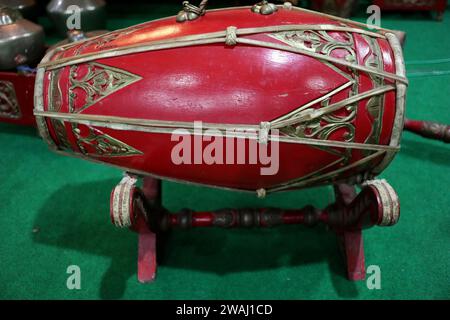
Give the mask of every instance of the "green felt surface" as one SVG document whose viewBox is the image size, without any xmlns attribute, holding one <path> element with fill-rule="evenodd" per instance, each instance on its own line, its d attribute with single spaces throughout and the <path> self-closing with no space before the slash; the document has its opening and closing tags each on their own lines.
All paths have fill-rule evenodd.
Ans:
<svg viewBox="0 0 450 320">
<path fill-rule="evenodd" d="M 364 233 L 367 265 L 378 265 L 382 269 L 381 290 L 369 290 L 364 282 L 350 282 L 346 280 L 343 265 L 337 249 L 334 235 L 323 228 L 311 229 L 295 226 L 261 230 L 242 230 L 199 229 L 172 233 L 169 237 L 163 262 L 158 270 L 156 283 L 140 285 L 136 278 L 137 236 L 127 230 L 117 230 L 109 221 L 109 192 L 122 176 L 117 169 L 53 154 L 32 129 L 0 124 L 0 298 L 5 299 L 194 299 L 198 298 L 213 299 L 346 299 L 419 299 L 450 298 L 450 173 L 450 147 L 439 142 L 426 140 L 408 133 L 404 134 L 401 151 L 392 164 L 381 176 L 389 181 L 398 192 L 401 202 L 401 220 L 394 228 L 371 228 Z M 189 207 L 200 210 L 227 207 L 267 206 L 300 207 L 310 203 L 320 207 L 333 200 L 332 188 L 326 187 L 274 195 L 262 201 L 254 196 L 171 183 L 163 183 L 164 205 L 173 210 Z M 450 14 L 448 10 L 442 22 L 437 22 L 422 14 L 383 14 L 383 26 L 407 31 L 405 57 L 407 61 L 448 58 L 450 50 Z M 450 70 L 450 63 L 421 65 L 409 65 L 410 83 L 407 99 L 407 113 L 409 117 L 450 123 L 450 75 L 424 76 L 420 72 Z M 116 29 L 176 12 L 178 6 L 166 5 L 161 7 L 154 6 L 128 14 L 113 11 L 108 22 L 108 29 Z M 81 266 L 81 290 L 66 289 L 66 268 L 73 264 Z M 364 21 L 361 13 L 356 20 Z M 49 42 L 58 40 L 49 36 Z"/>
</svg>

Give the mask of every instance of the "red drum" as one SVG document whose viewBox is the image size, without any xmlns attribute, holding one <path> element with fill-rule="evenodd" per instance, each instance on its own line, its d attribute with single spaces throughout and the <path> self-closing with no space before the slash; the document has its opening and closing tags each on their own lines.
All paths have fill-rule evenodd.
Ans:
<svg viewBox="0 0 450 320">
<path fill-rule="evenodd" d="M 380 173 L 389 163 L 398 150 L 403 123 L 406 84 L 405 71 L 400 44 L 392 32 L 384 29 L 370 30 L 362 24 L 290 6 L 271 6 L 264 4 L 259 8 L 242 7 L 207 11 L 205 15 L 186 10 L 175 17 L 161 19 L 59 47 L 47 54 L 38 68 L 35 92 L 35 114 L 40 133 L 53 149 L 59 152 L 109 164 L 130 172 L 172 180 L 255 192 L 259 194 L 341 181 L 359 182 Z M 252 159 L 251 147 L 272 156 L 271 162 Z M 180 151 L 180 143 L 191 146 L 194 152 Z M 177 151 L 183 162 L 173 159 Z M 214 161 L 201 157 L 208 153 Z M 227 146 L 220 151 L 219 145 Z"/>
</svg>

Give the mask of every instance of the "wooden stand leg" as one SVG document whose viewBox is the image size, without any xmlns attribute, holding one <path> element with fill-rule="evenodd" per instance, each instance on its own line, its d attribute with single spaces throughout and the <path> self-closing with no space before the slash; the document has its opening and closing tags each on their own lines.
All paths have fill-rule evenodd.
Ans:
<svg viewBox="0 0 450 320">
<path fill-rule="evenodd" d="M 155 279 L 157 266 L 156 253 L 156 233 L 150 229 L 148 219 L 151 218 L 153 208 L 155 204 L 160 202 L 160 181 L 152 178 L 144 178 L 142 191 L 136 186 L 137 178 L 129 175 L 125 175 L 121 182 L 115 187 L 111 193 L 110 213 L 113 224 L 119 227 L 128 227 L 138 233 L 138 269 L 137 274 L 139 282 L 146 283 L 153 281 Z"/>
<path fill-rule="evenodd" d="M 348 279 L 353 281 L 365 279 L 365 265 L 364 248 L 362 234 L 362 229 L 352 231 L 345 231 L 342 233 L 337 235 L 340 246 L 341 251 L 345 259 L 347 271 L 347 275 Z"/>
<path fill-rule="evenodd" d="M 139 225 L 137 231 L 139 235 L 138 250 L 138 271 L 137 273 L 139 282 L 146 283 L 153 281 L 156 277 L 157 263 L 157 255 L 156 244 L 157 238 L 156 234 L 149 229 L 146 219 L 141 219 L 142 222 Z M 150 177 L 145 177 L 143 180 L 143 186 L 142 191 L 144 195 L 143 201 L 148 201 L 153 205 L 160 202 L 160 181 Z M 151 215 L 151 212 L 140 212 L 139 217 L 146 218 L 145 215 L 147 214 Z"/>
<path fill-rule="evenodd" d="M 335 185 L 336 202 L 330 209 L 328 222 L 333 228 L 338 236 L 339 244 L 346 262 L 347 272 L 349 280 L 361 280 L 365 279 L 365 263 L 362 230 L 376 225 L 381 226 L 390 226 L 396 224 L 399 218 L 400 209 L 398 197 L 393 188 L 384 180 L 369 180 L 364 183 L 360 193 L 357 195 L 354 187 L 346 184 Z"/>
<path fill-rule="evenodd" d="M 138 270 L 137 274 L 139 282 L 143 283 L 147 283 L 152 281 L 155 279 L 157 266 L 156 255 L 156 235 L 150 231 L 146 232 L 139 232 L 138 255 Z"/>
<path fill-rule="evenodd" d="M 364 247 L 362 235 L 362 228 L 357 227 L 348 231 L 344 229 L 336 232 L 340 250 L 345 260 L 347 271 L 347 275 L 348 279 L 353 281 L 365 279 L 365 268 Z M 345 213 L 341 211 L 345 210 L 356 197 L 356 191 L 353 186 L 345 184 L 335 185 L 336 203 L 336 207 L 339 212 L 338 215 L 343 216 Z"/>
</svg>

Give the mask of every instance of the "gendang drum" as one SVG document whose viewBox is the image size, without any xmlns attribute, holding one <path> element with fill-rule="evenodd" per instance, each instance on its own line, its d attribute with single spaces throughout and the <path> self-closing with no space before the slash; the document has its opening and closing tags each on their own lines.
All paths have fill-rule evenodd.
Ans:
<svg viewBox="0 0 450 320">
<path fill-rule="evenodd" d="M 276 6 L 265 3 L 254 6 L 204 11 L 187 3 L 178 16 L 153 21 L 56 48 L 47 54 L 38 67 L 35 90 L 35 114 L 40 133 L 52 148 L 58 152 L 112 165 L 127 171 L 172 180 L 256 192 L 260 194 L 337 182 L 359 182 L 379 174 L 390 162 L 398 150 L 403 126 L 406 84 L 405 71 L 400 44 L 392 31 L 381 29 L 369 29 L 362 24 L 286 5 Z"/>
</svg>

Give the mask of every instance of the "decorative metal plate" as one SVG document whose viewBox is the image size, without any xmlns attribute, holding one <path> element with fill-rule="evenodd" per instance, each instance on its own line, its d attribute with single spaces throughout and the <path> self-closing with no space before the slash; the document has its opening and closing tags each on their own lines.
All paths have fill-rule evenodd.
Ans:
<svg viewBox="0 0 450 320">
<path fill-rule="evenodd" d="M 21 113 L 19 105 L 17 99 L 13 83 L 9 81 L 0 80 L 0 117 L 12 119 L 21 119 Z"/>
</svg>

